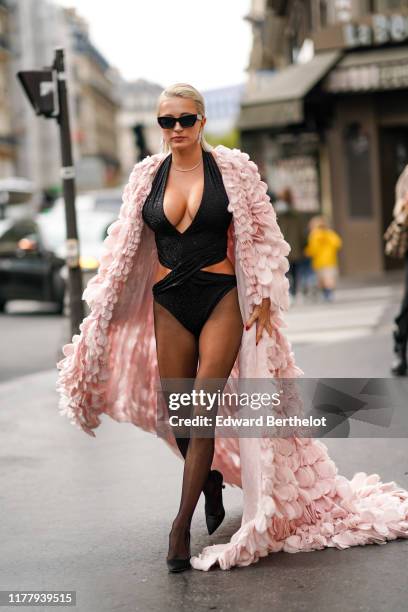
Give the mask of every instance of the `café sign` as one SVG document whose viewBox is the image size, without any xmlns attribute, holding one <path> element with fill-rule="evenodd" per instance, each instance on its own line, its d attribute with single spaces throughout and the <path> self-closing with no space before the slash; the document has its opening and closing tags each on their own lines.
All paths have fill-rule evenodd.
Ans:
<svg viewBox="0 0 408 612">
<path fill-rule="evenodd" d="M 352 21 L 345 23 L 339 23 L 322 29 L 314 33 L 313 38 L 316 51 L 323 50 L 379 46 L 402 43 L 408 40 L 408 14 L 397 14 L 371 14 L 364 17 L 357 21 Z"/>
<path fill-rule="evenodd" d="M 371 23 L 348 23 L 343 26 L 343 34 L 346 47 L 351 47 L 381 45 L 389 43 L 397 43 L 402 42 L 408 39 L 408 17 L 406 16 L 395 14 L 389 16 L 378 14 L 371 16 Z"/>
</svg>

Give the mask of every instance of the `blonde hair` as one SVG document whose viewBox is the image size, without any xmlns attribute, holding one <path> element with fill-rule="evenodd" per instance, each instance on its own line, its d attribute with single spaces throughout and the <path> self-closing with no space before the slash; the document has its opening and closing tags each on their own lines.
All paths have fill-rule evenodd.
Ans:
<svg viewBox="0 0 408 612">
<path fill-rule="evenodd" d="M 313 229 L 330 229 L 330 225 L 328 220 L 326 216 L 322 215 L 317 215 L 313 217 L 312 217 L 309 222 L 310 224 L 310 228 Z"/>
<path fill-rule="evenodd" d="M 157 104 L 156 113 L 157 114 L 162 101 L 168 98 L 175 97 L 179 97 L 191 99 L 194 101 L 196 107 L 197 113 L 200 113 L 204 118 L 205 114 L 205 104 L 204 99 L 201 93 L 191 85 L 184 83 L 176 83 L 163 90 L 159 96 Z M 204 136 L 203 129 L 201 129 L 200 138 L 200 144 L 204 150 L 209 151 L 213 149 L 213 148 L 206 140 Z M 161 151 L 164 153 L 168 153 L 170 149 L 169 145 L 162 138 L 161 145 Z"/>
</svg>

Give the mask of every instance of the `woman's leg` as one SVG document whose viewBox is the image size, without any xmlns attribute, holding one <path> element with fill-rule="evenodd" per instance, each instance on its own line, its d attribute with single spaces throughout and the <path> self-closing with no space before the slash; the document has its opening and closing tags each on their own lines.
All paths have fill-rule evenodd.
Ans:
<svg viewBox="0 0 408 612">
<path fill-rule="evenodd" d="M 237 289 L 235 286 L 218 302 L 202 329 L 199 339 L 199 367 L 193 389 L 214 392 L 223 390 L 237 357 L 241 342 L 243 330 L 243 323 L 239 306 Z M 170 536 L 169 559 L 178 556 L 184 557 L 188 556 L 188 543 L 185 537 L 190 528 L 191 521 L 195 508 L 211 467 L 214 451 L 214 436 L 202 438 L 194 436 L 190 440 L 185 460 L 181 500 L 179 510 L 173 524 Z M 204 404 L 193 407 L 192 416 L 209 415 L 216 417 L 217 407 L 210 414 Z M 223 379 L 213 381 L 210 379 Z"/>
<path fill-rule="evenodd" d="M 295 262 L 291 261 L 290 264 L 289 269 L 287 273 L 289 280 L 289 289 L 290 293 L 294 298 L 296 294 L 296 267 Z"/>
<path fill-rule="evenodd" d="M 169 379 L 192 379 L 188 381 L 188 390 L 183 383 L 183 391 L 191 392 L 197 371 L 199 351 L 198 342 L 194 335 L 188 330 L 162 305 L 154 300 L 153 304 L 155 335 L 159 374 L 162 381 Z M 189 437 L 178 437 L 178 432 L 175 427 L 173 430 L 178 448 L 185 459 L 189 444 Z M 214 486 L 211 478 L 207 478 L 202 489 L 210 504 Z M 178 410 L 177 414 L 182 417 L 190 417 L 192 406 L 183 406 Z M 163 395 L 168 406 L 168 385 L 162 384 L 164 388 Z M 180 384 L 177 384 L 177 391 L 180 391 Z"/>
<path fill-rule="evenodd" d="M 391 372 L 396 375 L 405 375 L 407 372 L 407 355 L 408 333 L 408 250 L 405 257 L 405 277 L 404 294 L 398 315 L 395 317 L 394 321 L 395 325 L 393 330 L 394 350 L 394 359 L 391 368 Z"/>
<path fill-rule="evenodd" d="M 161 380 L 174 378 L 175 379 L 195 379 L 197 371 L 198 361 L 198 342 L 192 333 L 188 330 L 165 308 L 160 304 L 154 300 L 153 302 L 154 322 L 157 356 L 159 373 Z M 189 438 L 185 437 L 177 437 L 177 431 L 174 430 L 176 442 L 181 453 L 185 459 L 189 442 Z M 182 416 L 190 416 L 191 407 L 187 406 L 178 411 L 178 415 L 183 411 Z M 164 391 L 167 405 L 168 405 L 168 400 Z"/>
</svg>

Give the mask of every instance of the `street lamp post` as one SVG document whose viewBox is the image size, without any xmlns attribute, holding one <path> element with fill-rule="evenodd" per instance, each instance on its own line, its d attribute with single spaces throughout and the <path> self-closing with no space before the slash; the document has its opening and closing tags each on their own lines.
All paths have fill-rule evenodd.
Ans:
<svg viewBox="0 0 408 612">
<path fill-rule="evenodd" d="M 65 204 L 66 232 L 66 261 L 69 272 L 69 296 L 71 331 L 72 335 L 79 333 L 79 326 L 84 317 L 84 307 L 82 299 L 82 276 L 79 258 L 79 244 L 75 205 L 75 175 L 72 156 L 66 77 L 64 62 L 64 52 L 62 48 L 56 48 L 52 67 L 33 71 L 18 71 L 17 75 L 37 115 L 56 119 L 59 125 L 60 137 L 60 146 L 62 166 L 61 171 Z"/>
</svg>

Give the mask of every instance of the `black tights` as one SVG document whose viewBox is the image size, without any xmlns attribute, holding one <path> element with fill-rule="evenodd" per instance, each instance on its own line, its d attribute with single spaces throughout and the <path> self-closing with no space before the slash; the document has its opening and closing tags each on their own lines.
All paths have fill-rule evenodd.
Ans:
<svg viewBox="0 0 408 612">
<path fill-rule="evenodd" d="M 159 373 L 161 379 L 194 379 L 193 388 L 197 390 L 202 389 L 209 391 L 222 391 L 219 378 L 227 382 L 239 351 L 243 330 L 243 323 L 239 306 L 237 289 L 235 286 L 217 303 L 203 327 L 198 340 L 165 308 L 154 300 L 154 323 Z M 201 492 L 211 485 L 208 480 L 214 453 L 214 437 L 198 437 L 184 438 L 176 436 L 176 442 L 185 460 L 180 506 L 172 527 L 168 558 L 188 555 L 188 544 L 186 536 L 190 528 L 191 520 Z M 180 416 L 208 415 L 205 405 L 187 406 L 182 415 L 180 411 L 171 413 Z M 210 379 L 218 379 L 213 386 Z M 216 411 L 212 411 L 210 415 L 215 416 Z"/>
<path fill-rule="evenodd" d="M 405 255 L 405 273 L 404 294 L 403 298 L 398 315 L 394 318 L 397 328 L 394 333 L 394 338 L 397 344 L 401 345 L 404 358 L 406 354 L 406 347 L 408 343 L 408 249 Z"/>
</svg>

